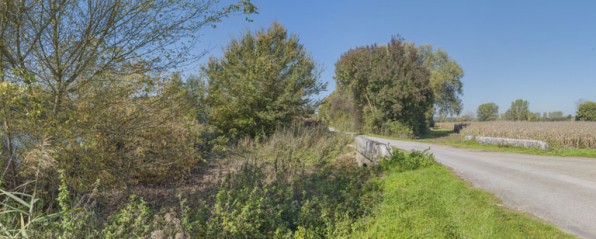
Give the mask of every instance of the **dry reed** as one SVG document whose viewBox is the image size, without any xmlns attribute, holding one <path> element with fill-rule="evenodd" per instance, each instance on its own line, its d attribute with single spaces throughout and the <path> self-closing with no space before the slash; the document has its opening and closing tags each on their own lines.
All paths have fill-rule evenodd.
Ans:
<svg viewBox="0 0 596 239">
<path fill-rule="evenodd" d="M 575 122 L 571 121 L 559 122 L 534 122 L 512 121 L 493 121 L 491 122 L 466 122 L 468 125 L 461 130 L 461 135 L 468 135 L 505 138 L 539 140 L 547 142 L 551 147 L 566 148 L 589 148 L 596 149 L 596 122 Z M 463 123 L 436 123 L 437 127 L 453 130 Z"/>
</svg>

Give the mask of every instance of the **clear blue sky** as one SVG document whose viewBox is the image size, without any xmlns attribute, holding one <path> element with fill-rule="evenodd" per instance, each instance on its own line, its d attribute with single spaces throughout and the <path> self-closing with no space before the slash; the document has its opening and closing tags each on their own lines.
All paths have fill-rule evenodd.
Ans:
<svg viewBox="0 0 596 239">
<path fill-rule="evenodd" d="M 375 43 L 386 44 L 393 35 L 399 34 L 407 41 L 419 44 L 430 44 L 443 49 L 464 68 L 464 78 L 463 113 L 476 111 L 478 105 L 488 102 L 498 103 L 500 114 L 508 109 L 512 101 L 520 98 L 529 101 L 531 112 L 563 111 L 565 115 L 575 114 L 576 103 L 580 98 L 596 101 L 596 1 L 447 1 L 443 0 L 429 1 L 377 1 L 321 0 L 295 1 L 277 0 L 266 1 L 252 0 L 259 9 L 259 14 L 251 16 L 254 22 L 248 23 L 243 15 L 225 19 L 214 29 L 205 29 L 196 50 L 212 49 L 208 55 L 222 56 L 221 48 L 227 44 L 232 36 L 240 36 L 247 28 L 254 29 L 266 28 L 274 21 L 278 21 L 290 31 L 299 35 L 301 41 L 316 60 L 325 67 L 321 80 L 329 82 L 328 90 L 319 96 L 324 98 L 335 89 L 334 74 L 334 65 L 342 53 L 352 48 Z M 197 73 L 197 67 L 184 73 Z M 200 63 L 206 62 L 207 56 Z"/>
</svg>

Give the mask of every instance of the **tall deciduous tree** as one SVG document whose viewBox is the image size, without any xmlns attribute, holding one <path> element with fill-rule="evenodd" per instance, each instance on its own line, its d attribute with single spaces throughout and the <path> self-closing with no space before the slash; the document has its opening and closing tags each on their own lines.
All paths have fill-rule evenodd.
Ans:
<svg viewBox="0 0 596 239">
<path fill-rule="evenodd" d="M 245 136 L 254 136 L 261 133 L 267 134 L 273 132 L 277 126 L 289 123 L 293 118 L 313 113 L 319 102 L 313 99 L 314 95 L 325 89 L 325 85 L 320 80 L 320 68 L 300 42 L 297 35 L 289 33 L 281 24 L 274 22 L 270 27 L 253 33 L 249 31 L 239 39 L 233 39 L 224 50 L 224 56 L 220 58 L 210 58 L 208 65 L 201 68 L 208 78 L 208 90 L 207 101 L 211 109 L 211 122 L 226 133 L 232 135 Z"/>
<path fill-rule="evenodd" d="M 211 25 L 233 12 L 255 13 L 257 9 L 247 0 L 243 0 L 223 8 L 216 8 L 217 0 L 179 0 L 175 1 L 167 0 L 26 0 L 20 1 L 0 0 L 0 55 L 3 77 L 25 84 L 33 84 L 36 78 L 52 95 L 51 106 L 54 114 L 60 109 L 64 97 L 84 87 L 103 74 L 116 75 L 142 74 L 179 67 L 199 57 L 190 53 L 198 38 L 194 34 L 203 27 Z"/>
<path fill-rule="evenodd" d="M 431 45 L 420 45 L 418 48 L 418 53 L 422 58 L 425 66 L 430 72 L 430 83 L 434 94 L 435 100 L 434 104 L 438 114 L 442 117 L 448 116 L 459 115 L 463 107 L 463 105 L 460 97 L 463 95 L 463 84 L 460 78 L 463 78 L 464 74 L 462 67 L 443 50 L 439 48 L 435 51 Z"/>
<path fill-rule="evenodd" d="M 588 101 L 586 101 L 579 105 L 579 110 L 578 108 L 576 119 L 580 121 L 596 121 L 596 102 Z"/>
<path fill-rule="evenodd" d="M 521 99 L 519 99 L 513 102 L 512 103 L 510 109 L 506 112 L 505 116 L 507 120 L 522 121 L 527 121 L 529 117 L 530 112 L 529 109 L 529 104 L 528 102 Z"/>
<path fill-rule="evenodd" d="M 480 105 L 477 110 L 477 117 L 479 121 L 488 121 L 497 119 L 499 115 L 498 114 L 498 110 L 499 106 L 494 103 L 487 103 Z"/>
<path fill-rule="evenodd" d="M 357 48 L 344 53 L 336 64 L 336 74 L 335 79 L 340 86 L 350 90 L 353 94 L 357 104 L 358 111 L 363 112 L 365 125 L 371 131 L 376 131 L 386 127 L 395 129 L 408 128 L 416 134 L 423 133 L 427 129 L 425 113 L 433 106 L 433 93 L 429 83 L 430 75 L 417 52 L 416 48 L 408 47 L 402 39 L 394 37 L 387 45 L 379 46 L 375 45 Z"/>
<path fill-rule="evenodd" d="M 184 125 L 196 126 L 195 121 L 186 120 L 189 109 L 173 98 L 176 94 L 171 79 L 162 73 L 195 61 L 200 55 L 190 54 L 198 38 L 193 35 L 205 27 L 212 26 L 228 15 L 236 12 L 255 13 L 257 8 L 248 0 L 238 0 L 231 4 L 218 6 L 218 0 L 0 0 L 0 84 L 25 90 L 18 95 L 22 100 L 0 111 L 2 143 L 8 147 L 0 161 L 18 163 L 23 170 L 29 168 L 24 157 L 38 145 L 48 142 L 47 149 L 54 149 L 52 167 L 65 169 L 67 177 L 91 179 L 90 174 L 116 184 L 143 181 L 148 178 L 158 181 L 173 178 L 164 171 L 178 169 L 185 162 L 187 167 L 195 162 L 194 133 L 184 129 Z M 51 180 L 37 180 L 41 184 L 51 185 L 57 181 Z M 19 172 L 18 180 L 27 180 L 27 174 Z M 7 102 L 3 95 L 0 101 Z"/>
</svg>

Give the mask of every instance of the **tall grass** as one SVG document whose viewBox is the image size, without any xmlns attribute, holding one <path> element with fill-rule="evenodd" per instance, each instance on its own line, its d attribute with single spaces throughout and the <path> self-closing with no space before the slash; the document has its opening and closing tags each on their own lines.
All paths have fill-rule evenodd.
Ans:
<svg viewBox="0 0 596 239">
<path fill-rule="evenodd" d="M 330 132 L 321 124 L 297 124 L 292 127 L 282 128 L 265 140 L 247 139 L 229 148 L 218 158 L 212 158 L 213 164 L 220 164 L 223 176 L 208 182 L 213 184 L 214 190 L 207 194 L 180 192 L 177 203 L 164 205 L 155 203 L 134 195 L 127 200 L 108 207 L 108 201 L 113 195 L 106 191 L 91 197 L 70 199 L 67 195 L 63 195 L 64 207 L 69 209 L 72 201 L 84 201 L 78 211 L 70 211 L 67 216 L 29 227 L 26 231 L 38 238 L 233 238 L 326 238 L 351 232 L 353 222 L 369 212 L 369 202 L 379 194 L 365 192 L 374 190 L 375 186 L 368 183 L 369 178 L 376 176 L 372 168 L 359 168 L 352 160 L 352 149 L 347 145 L 353 140 L 352 136 Z M 169 198 L 176 195 L 164 195 Z M 200 175 L 205 177 L 217 175 Z M 210 185 L 194 185 L 200 187 Z"/>
<path fill-rule="evenodd" d="M 216 179 L 205 182 L 212 185 L 187 185 L 186 187 L 212 186 L 215 190 L 194 192 L 178 191 L 178 195 L 161 195 L 176 198 L 173 204 L 156 203 L 134 195 L 111 206 L 108 202 L 113 195 L 106 191 L 71 199 L 65 187 L 60 188 L 59 204 L 65 216 L 35 224 L 12 224 L 14 236 L 23 238 L 17 226 L 26 225 L 27 236 L 34 238 L 285 238 L 438 237 L 553 237 L 564 235 L 555 228 L 494 206 L 494 200 L 485 193 L 475 189 L 471 194 L 465 184 L 437 164 L 432 156 L 423 152 L 397 153 L 376 167 L 358 168 L 354 161 L 354 149 L 349 146 L 353 136 L 327 131 L 325 125 L 315 124 L 282 128 L 265 140 L 245 140 L 228 149 L 218 158 L 213 158 L 221 167 L 216 171 L 223 171 L 223 176 L 200 175 Z M 8 221 L 9 217 L 0 217 L 2 222 Z M 392 228 L 401 228 L 396 235 Z M 377 178 L 384 173 L 385 178 Z"/>
</svg>

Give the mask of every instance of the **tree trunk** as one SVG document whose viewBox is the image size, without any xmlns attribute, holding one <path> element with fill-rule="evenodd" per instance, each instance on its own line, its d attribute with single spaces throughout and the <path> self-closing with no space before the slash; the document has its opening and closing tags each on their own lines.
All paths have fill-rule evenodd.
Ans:
<svg viewBox="0 0 596 239">
<path fill-rule="evenodd" d="M 58 87 L 56 94 L 54 96 L 54 104 L 52 109 L 52 113 L 55 117 L 56 116 L 60 106 L 61 102 L 61 91 Z"/>
</svg>

